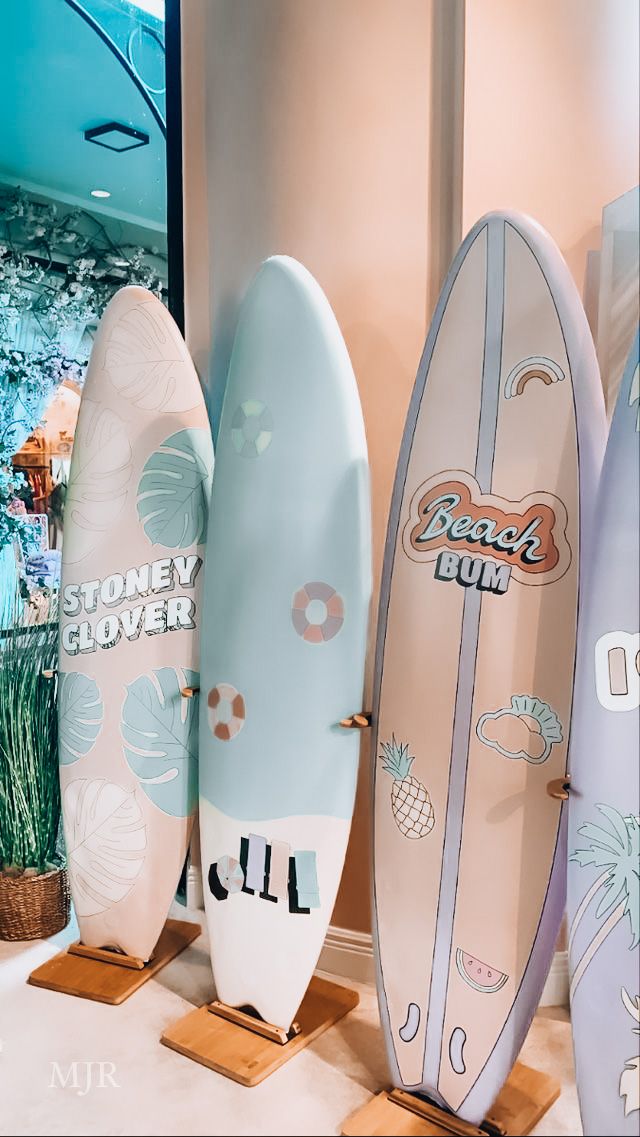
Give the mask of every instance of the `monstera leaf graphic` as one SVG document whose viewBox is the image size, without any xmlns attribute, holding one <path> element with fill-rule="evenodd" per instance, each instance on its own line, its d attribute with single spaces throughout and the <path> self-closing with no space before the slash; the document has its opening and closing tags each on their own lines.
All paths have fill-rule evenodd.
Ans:
<svg viewBox="0 0 640 1137">
<path fill-rule="evenodd" d="M 194 671 L 169 668 L 163 668 L 141 676 L 129 685 L 123 707 L 121 726 L 126 759 L 148 797 L 165 813 L 179 817 L 189 816 L 195 807 L 197 791 L 197 700 L 183 698 L 180 688 L 199 685 L 199 677 Z"/>
<path fill-rule="evenodd" d="M 210 432 L 203 429 L 185 429 L 167 438 L 146 462 L 138 488 L 137 509 L 146 533 L 151 542 L 172 549 L 177 549 L 203 543 L 206 537 L 206 531 L 213 464 L 213 454 Z"/>
<path fill-rule="evenodd" d="M 103 705 L 98 687 L 94 679 L 81 673 L 61 673 L 59 677 L 58 699 L 59 705 L 58 735 L 59 739 L 59 764 L 71 764 L 89 753 L 97 738 L 103 721 Z"/>
<path fill-rule="evenodd" d="M 81 561 L 98 547 L 117 521 L 124 507 L 131 473 L 131 448 L 124 422 L 110 409 L 83 397 L 75 441 L 70 479 L 65 500 L 65 561 L 72 564 Z"/>
<path fill-rule="evenodd" d="M 139 302 L 127 310 L 114 325 L 105 350 L 105 370 L 111 382 L 122 396 L 136 406 L 146 410 L 164 413 L 180 413 L 197 407 L 200 396 L 192 365 L 185 346 L 180 340 L 177 330 L 171 327 L 168 317 L 164 318 L 158 302 L 149 300 Z"/>
<path fill-rule="evenodd" d="M 142 812 L 134 793 L 104 779 L 76 779 L 69 784 L 64 792 L 63 805 L 68 866 L 74 903 L 78 917 L 87 917 L 99 914 L 121 901 L 129 894 L 140 874 L 144 863 L 146 846 L 146 829 Z"/>
</svg>

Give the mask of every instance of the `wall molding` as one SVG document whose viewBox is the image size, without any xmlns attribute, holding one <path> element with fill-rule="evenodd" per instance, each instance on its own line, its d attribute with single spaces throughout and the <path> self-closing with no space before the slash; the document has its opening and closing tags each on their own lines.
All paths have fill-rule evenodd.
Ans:
<svg viewBox="0 0 640 1137">
<path fill-rule="evenodd" d="M 569 974 L 568 951 L 564 950 L 555 952 L 540 1002 L 540 1006 L 569 1006 Z"/>
<path fill-rule="evenodd" d="M 375 985 L 375 969 L 372 938 L 372 934 L 330 925 L 324 943 L 318 962 L 318 970 L 355 982 Z M 568 951 L 555 952 L 539 1006 L 569 1006 L 569 994 Z M 204 908 L 202 876 L 199 866 L 191 859 L 187 871 L 187 908 Z"/>
<path fill-rule="evenodd" d="M 375 984 L 375 967 L 371 934 L 330 925 L 324 943 L 318 962 L 318 969 L 349 980 L 369 984 Z"/>
<path fill-rule="evenodd" d="M 437 0 L 432 6 L 429 181 L 428 202 L 428 232 L 427 299 L 426 324 L 428 329 L 443 284 L 462 237 L 464 142 L 465 11 L 465 0 Z"/>
<path fill-rule="evenodd" d="M 330 925 L 318 963 L 318 969 L 352 981 L 371 984 L 375 984 L 375 968 L 373 952 L 372 937 L 369 933 L 355 931 Z M 568 1006 L 569 998 L 568 953 L 564 951 L 557 951 L 554 955 L 549 973 L 540 1002 L 539 1006 Z"/>
<path fill-rule="evenodd" d="M 189 861 L 187 865 L 186 878 L 186 907 L 190 909 L 204 909 L 204 901 L 203 884 L 201 867 Z"/>
</svg>

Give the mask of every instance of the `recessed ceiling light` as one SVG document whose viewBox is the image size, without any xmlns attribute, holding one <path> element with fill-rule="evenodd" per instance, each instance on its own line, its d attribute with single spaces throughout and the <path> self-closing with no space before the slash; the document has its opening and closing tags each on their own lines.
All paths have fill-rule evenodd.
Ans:
<svg viewBox="0 0 640 1137">
<path fill-rule="evenodd" d="M 103 199 L 109 198 L 111 195 L 110 191 L 102 189 L 92 189 L 90 192 L 92 197 Z"/>
</svg>

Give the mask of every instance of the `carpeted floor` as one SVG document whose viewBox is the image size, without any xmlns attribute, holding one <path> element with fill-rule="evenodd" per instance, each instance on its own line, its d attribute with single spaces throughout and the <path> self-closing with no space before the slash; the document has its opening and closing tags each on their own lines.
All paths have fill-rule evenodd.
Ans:
<svg viewBox="0 0 640 1137">
<path fill-rule="evenodd" d="M 166 1026 L 212 997 L 209 957 L 203 936 L 120 1007 L 111 1007 L 31 987 L 24 982 L 30 972 L 78 934 L 72 927 L 53 940 L 19 944 L 0 943 L 0 1135 L 92 1135 L 110 1137 L 174 1137 L 179 1134 L 266 1137 L 270 1135 L 339 1135 L 342 1121 L 388 1082 L 374 990 L 362 986 L 359 1007 L 264 1083 L 252 1089 L 243 1088 L 159 1045 L 159 1037 Z M 570 1029 L 566 1011 L 550 1008 L 537 1015 L 521 1056 L 525 1063 L 553 1074 L 562 1083 L 562 1095 L 533 1132 L 551 1137 L 578 1137 L 581 1133 L 573 1076 Z M 104 1085 L 86 1089 L 86 1064 L 103 1062 Z M 68 1074 L 73 1061 L 78 1063 L 75 1089 Z M 187 914 L 180 908 L 174 915 L 198 920 L 203 914 Z M 100 1067 L 91 1066 L 94 1082 Z M 69 1079 L 63 1088 L 60 1077 Z"/>
</svg>

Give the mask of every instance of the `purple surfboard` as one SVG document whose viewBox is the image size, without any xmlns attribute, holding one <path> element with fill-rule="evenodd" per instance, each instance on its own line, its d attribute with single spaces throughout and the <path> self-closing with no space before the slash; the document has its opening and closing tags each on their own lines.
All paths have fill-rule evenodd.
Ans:
<svg viewBox="0 0 640 1137">
<path fill-rule="evenodd" d="M 636 337 L 624 374 L 612 423 L 597 500 L 597 519 L 584 604 L 581 614 L 571 754 L 568 897 L 572 1021 L 578 1090 L 585 1135 L 637 1135 L 640 1125 L 640 963 L 638 947 L 640 936 L 640 794 L 638 748 L 638 709 L 640 702 L 639 534 L 639 398 L 638 341 Z"/>
</svg>

